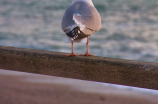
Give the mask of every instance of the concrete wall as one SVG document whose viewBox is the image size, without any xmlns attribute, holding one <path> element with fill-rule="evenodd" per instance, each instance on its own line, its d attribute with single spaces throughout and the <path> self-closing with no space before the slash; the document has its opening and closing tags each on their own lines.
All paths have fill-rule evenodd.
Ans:
<svg viewBox="0 0 158 104">
<path fill-rule="evenodd" d="M 126 85 L 154 89 L 158 89 L 158 63 L 141 62 L 135 61 L 116 59 L 104 57 L 100 57 L 96 56 L 90 57 L 79 56 L 71 57 L 64 56 L 63 53 L 46 51 L 38 50 L 27 49 L 11 47 L 0 46 L 0 68 L 4 69 L 20 71 L 34 73 L 49 75 L 64 77 L 79 79 L 95 81 L 110 83 Z"/>
<path fill-rule="evenodd" d="M 68 78 L 57 77 L 45 75 L 35 74 L 23 72 L 4 70 L 0 69 L 0 104 L 158 104 L 158 91 L 154 90 L 145 89 L 129 87 L 121 87 L 117 85 L 96 83 L 91 81 L 87 81 Z"/>
</svg>

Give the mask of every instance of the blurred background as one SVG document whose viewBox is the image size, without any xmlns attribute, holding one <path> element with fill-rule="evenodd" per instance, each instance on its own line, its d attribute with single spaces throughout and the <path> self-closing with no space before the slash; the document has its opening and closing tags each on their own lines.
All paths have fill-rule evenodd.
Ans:
<svg viewBox="0 0 158 104">
<path fill-rule="evenodd" d="M 135 60 L 153 62 L 158 62 L 158 0 L 93 0 L 95 6 L 99 12 L 102 18 L 102 29 L 98 32 L 90 36 L 90 43 L 89 45 L 90 53 L 94 54 L 98 56 L 109 57 L 114 58 Z M 6 46 L 10 46 L 26 48 L 44 50 L 62 52 L 71 52 L 71 44 L 64 44 L 65 35 L 61 29 L 61 23 L 62 17 L 66 8 L 70 5 L 72 0 L 0 0 L 0 45 Z M 74 53 L 86 53 L 86 44 L 80 43 L 76 43 L 74 46 Z"/>
</svg>

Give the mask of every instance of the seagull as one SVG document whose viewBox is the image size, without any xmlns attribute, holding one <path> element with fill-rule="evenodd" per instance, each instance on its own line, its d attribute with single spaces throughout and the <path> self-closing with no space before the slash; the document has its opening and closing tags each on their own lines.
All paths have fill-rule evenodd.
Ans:
<svg viewBox="0 0 158 104">
<path fill-rule="evenodd" d="M 65 32 L 66 36 L 65 42 L 68 43 L 72 42 L 71 43 L 71 48 L 72 46 L 71 54 L 66 54 L 66 56 L 76 56 L 78 55 L 73 52 L 73 43 L 86 43 L 86 53 L 80 55 L 89 56 L 95 56 L 92 54 L 90 54 L 88 50 L 89 36 L 94 33 L 98 31 L 101 27 L 101 19 L 100 15 L 97 10 L 94 6 L 92 0 L 72 0 L 72 4 L 67 8 L 63 16 L 61 24 L 62 30 Z"/>
</svg>

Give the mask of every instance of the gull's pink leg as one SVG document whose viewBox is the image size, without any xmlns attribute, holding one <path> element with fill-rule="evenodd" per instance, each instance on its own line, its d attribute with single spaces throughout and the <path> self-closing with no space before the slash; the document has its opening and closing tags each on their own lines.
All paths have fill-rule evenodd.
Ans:
<svg viewBox="0 0 158 104">
<path fill-rule="evenodd" d="M 89 41 L 89 37 L 87 37 L 86 49 L 86 53 L 85 54 L 81 54 L 81 56 L 96 56 L 94 55 L 89 53 L 88 46 Z"/>
<path fill-rule="evenodd" d="M 71 42 L 72 47 L 71 54 L 63 54 L 66 56 L 76 56 L 78 55 L 74 53 L 73 50 L 73 42 Z"/>
</svg>

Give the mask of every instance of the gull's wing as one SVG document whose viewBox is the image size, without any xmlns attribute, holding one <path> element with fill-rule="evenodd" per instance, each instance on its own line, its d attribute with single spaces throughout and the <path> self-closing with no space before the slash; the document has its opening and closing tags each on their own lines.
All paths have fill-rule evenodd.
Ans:
<svg viewBox="0 0 158 104">
<path fill-rule="evenodd" d="M 90 4 L 87 2 L 79 1 L 81 2 L 76 2 L 66 9 L 65 13 L 62 20 L 62 27 L 63 31 L 67 31 L 67 32 L 71 31 L 74 27 L 78 26 L 85 34 L 90 35 L 95 32 L 99 30 L 101 27 L 101 18 L 98 12 L 95 7 Z"/>
</svg>

